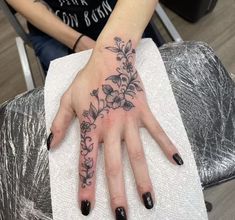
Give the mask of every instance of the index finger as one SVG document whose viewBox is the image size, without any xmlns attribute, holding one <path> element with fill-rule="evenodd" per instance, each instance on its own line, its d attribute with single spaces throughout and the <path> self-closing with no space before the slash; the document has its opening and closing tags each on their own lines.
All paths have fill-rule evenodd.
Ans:
<svg viewBox="0 0 235 220">
<path fill-rule="evenodd" d="M 83 121 L 81 124 L 81 137 L 80 148 L 79 169 L 79 175 L 80 179 L 79 184 L 79 199 L 81 207 L 81 211 L 83 215 L 87 215 L 91 212 L 90 211 L 94 206 L 95 200 L 95 196 L 96 174 L 96 166 L 98 151 L 98 139 L 94 132 L 91 132 L 87 122 Z"/>
</svg>

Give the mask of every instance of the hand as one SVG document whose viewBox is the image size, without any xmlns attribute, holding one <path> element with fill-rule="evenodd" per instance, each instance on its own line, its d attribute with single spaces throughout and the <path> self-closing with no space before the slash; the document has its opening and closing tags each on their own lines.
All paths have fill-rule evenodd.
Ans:
<svg viewBox="0 0 235 220">
<path fill-rule="evenodd" d="M 80 122 L 81 134 L 79 169 L 80 182 L 79 187 L 79 199 L 81 202 L 81 210 L 84 215 L 89 215 L 90 209 L 94 206 L 95 196 L 96 165 L 99 143 L 104 143 L 105 163 L 105 168 L 110 195 L 111 207 L 117 219 L 126 219 L 127 202 L 126 198 L 122 168 L 121 147 L 122 140 L 125 141 L 140 198 L 148 210 L 154 206 L 154 194 L 152 185 L 148 170 L 145 156 L 139 133 L 139 127 L 146 127 L 152 136 L 158 143 L 170 161 L 175 164 L 182 165 L 183 161 L 174 145 L 167 136 L 153 115 L 147 103 L 143 85 L 139 76 L 134 66 L 135 58 L 135 49 L 132 49 L 132 41 L 124 42 L 120 38 L 114 37 L 115 44 L 100 50 L 95 49 L 88 63 L 76 78 L 62 97 L 59 110 L 52 124 L 51 131 L 54 136 L 50 135 L 49 144 L 52 147 L 56 146 L 64 138 L 66 130 L 74 116 L 78 116 Z"/>
<path fill-rule="evenodd" d="M 95 43 L 96 43 L 94 40 L 87 36 L 83 36 L 80 40 L 78 44 L 76 45 L 75 52 L 78 52 L 90 49 L 93 49 L 95 47 Z"/>
</svg>

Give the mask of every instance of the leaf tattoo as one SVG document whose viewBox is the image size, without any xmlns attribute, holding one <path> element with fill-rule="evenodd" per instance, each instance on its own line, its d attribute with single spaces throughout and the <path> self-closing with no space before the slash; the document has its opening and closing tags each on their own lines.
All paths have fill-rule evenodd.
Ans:
<svg viewBox="0 0 235 220">
<path fill-rule="evenodd" d="M 92 178 L 94 175 L 94 162 L 93 158 L 89 155 L 92 151 L 94 147 L 94 144 L 89 134 L 91 130 L 96 128 L 96 121 L 98 117 L 103 118 L 105 113 L 109 113 L 110 110 L 121 108 L 125 111 L 129 111 L 136 106 L 130 101 L 126 98 L 131 97 L 129 98 L 133 99 L 137 92 L 143 91 L 140 84 L 140 80 L 137 80 L 138 76 L 137 72 L 134 67 L 131 61 L 136 50 L 132 48 L 132 43 L 130 39 L 126 44 L 120 37 L 115 37 L 114 40 L 115 44 L 116 45 L 104 48 L 116 54 L 116 59 L 120 62 L 120 66 L 116 68 L 117 73 L 106 78 L 107 83 L 102 85 L 102 89 L 101 90 L 106 98 L 100 98 L 99 92 L 99 88 L 93 90 L 90 95 L 96 99 L 96 104 L 91 102 L 88 110 L 84 110 L 82 114 L 84 118 L 80 126 L 81 132 L 81 149 L 80 153 L 82 158 L 81 166 L 81 170 L 79 174 L 81 182 L 81 186 L 84 188 L 92 184 Z"/>
<path fill-rule="evenodd" d="M 113 88 L 109 85 L 102 85 L 102 89 L 105 94 L 108 95 L 113 92 Z"/>
</svg>

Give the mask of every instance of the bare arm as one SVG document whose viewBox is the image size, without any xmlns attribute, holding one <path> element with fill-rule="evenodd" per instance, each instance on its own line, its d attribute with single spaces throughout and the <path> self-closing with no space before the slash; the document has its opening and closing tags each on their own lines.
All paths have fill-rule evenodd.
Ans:
<svg viewBox="0 0 235 220">
<path fill-rule="evenodd" d="M 144 30 L 150 20 L 151 17 L 158 2 L 158 0 L 118 0 L 116 5 L 105 27 L 101 33 L 97 41 L 97 46 L 99 49 L 106 45 L 106 42 L 112 42 L 114 36 L 118 36 L 123 38 L 123 39 L 127 40 L 131 39 L 134 46 L 136 46 L 141 37 Z"/>
<path fill-rule="evenodd" d="M 23 16 L 31 23 L 36 27 L 67 46 L 72 49 L 75 42 L 78 37 L 79 37 L 80 33 L 74 30 L 70 27 L 65 24 L 57 17 L 43 4 L 39 1 L 29 0 L 7 0 L 8 4 L 10 5 L 18 12 Z"/>
</svg>

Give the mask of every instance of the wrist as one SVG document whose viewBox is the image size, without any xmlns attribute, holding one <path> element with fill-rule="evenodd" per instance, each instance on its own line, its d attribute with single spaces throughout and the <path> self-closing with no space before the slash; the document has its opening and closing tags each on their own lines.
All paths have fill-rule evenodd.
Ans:
<svg viewBox="0 0 235 220">
<path fill-rule="evenodd" d="M 122 38 L 118 37 L 114 37 L 110 42 L 112 43 L 105 42 L 105 44 L 101 44 L 97 45 L 93 51 L 89 64 L 91 64 L 91 66 L 95 66 L 99 68 L 103 69 L 102 73 L 108 74 L 112 73 L 117 70 L 117 66 L 121 67 L 119 68 L 120 72 L 123 71 L 129 71 L 129 68 L 134 68 L 136 57 L 136 53 L 135 48 L 133 45 L 132 40 L 130 40 L 124 41 Z"/>
<path fill-rule="evenodd" d="M 110 49 L 112 49 L 113 47 L 114 52 L 118 53 L 118 50 L 120 54 L 121 53 L 125 52 L 125 47 L 127 50 L 127 46 L 130 50 L 135 50 L 137 46 L 138 40 L 132 37 L 133 38 L 124 37 L 120 37 L 113 35 L 106 38 L 100 38 L 98 39 L 93 51 L 93 56 L 104 57 L 106 57 L 108 60 L 114 58 L 116 61 L 116 59 L 113 53 L 110 53 Z M 135 57 L 135 53 L 131 55 L 133 55 L 134 59 Z"/>
<path fill-rule="evenodd" d="M 78 38 L 76 40 L 73 46 L 72 51 L 75 52 L 76 52 L 76 51 L 78 47 L 79 43 L 81 40 L 85 35 L 84 34 L 80 34 Z"/>
<path fill-rule="evenodd" d="M 96 42 L 96 47 L 94 49 L 98 51 L 102 51 L 107 50 L 104 48 L 114 45 L 114 39 L 119 38 L 125 43 L 126 43 L 130 40 L 132 44 L 133 49 L 135 49 L 137 46 L 140 39 L 141 38 L 137 35 L 117 32 L 119 33 L 111 33 L 113 32 L 107 33 L 107 32 L 105 33 L 101 33 L 98 38 Z"/>
</svg>

